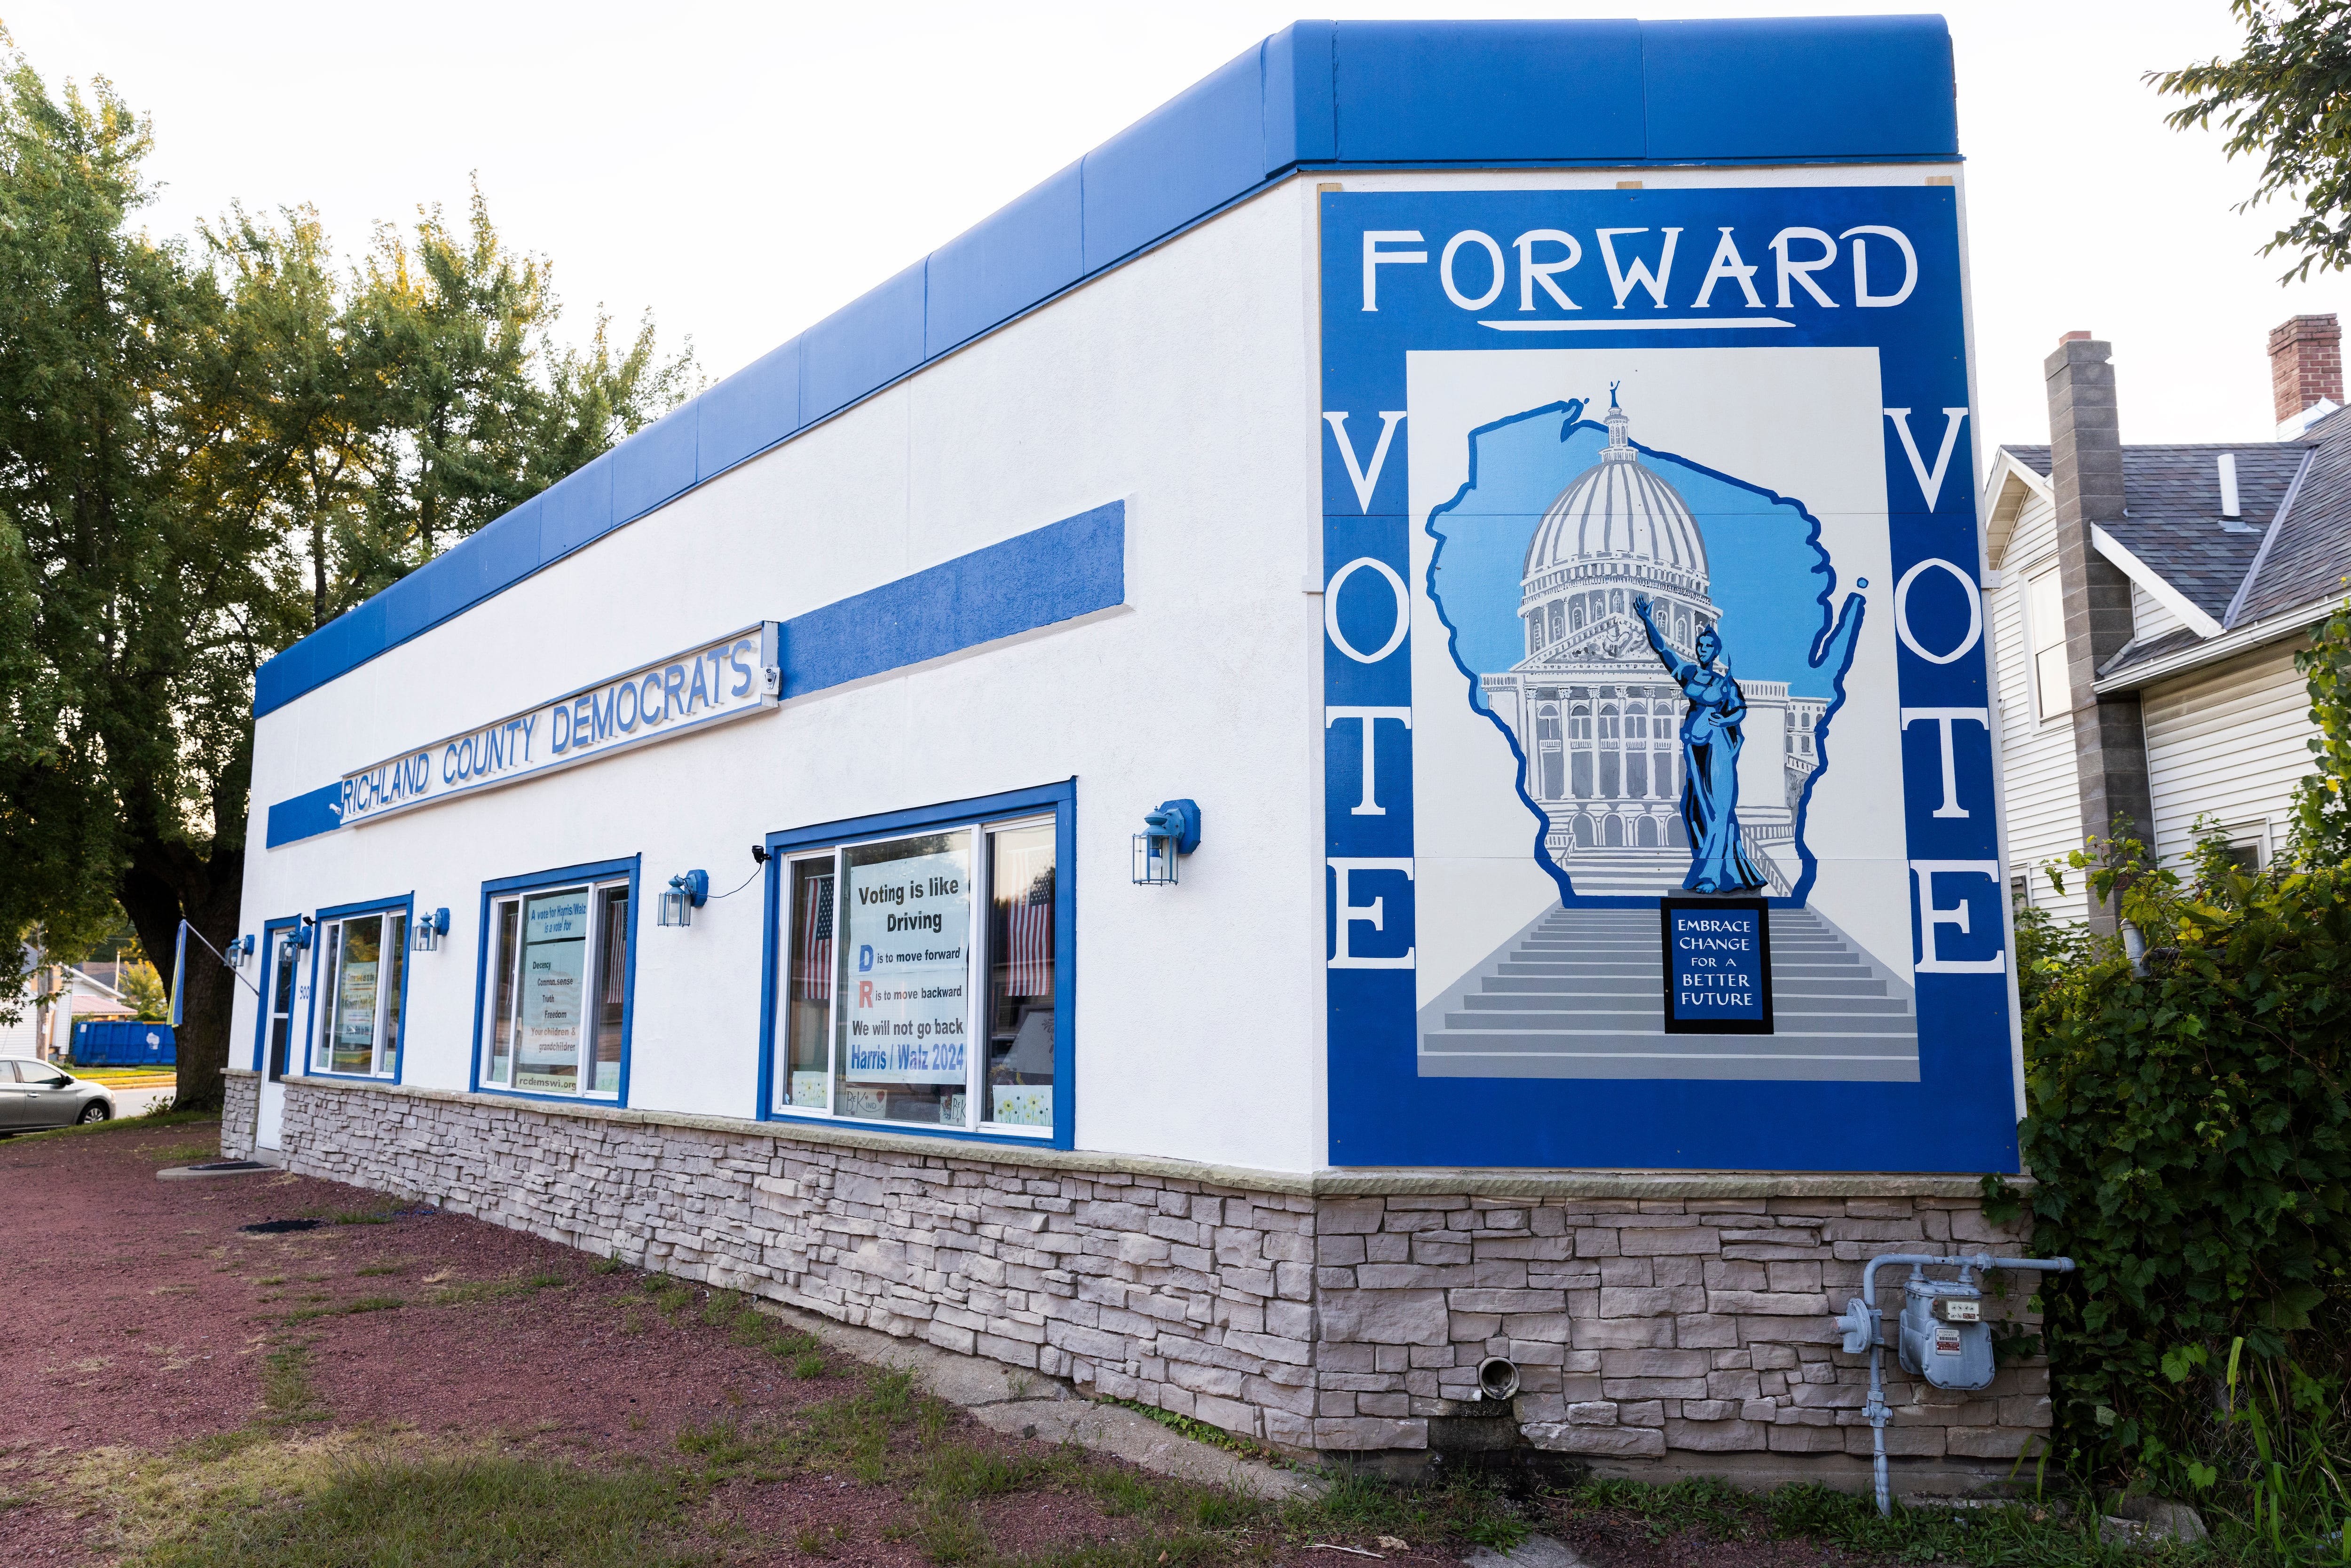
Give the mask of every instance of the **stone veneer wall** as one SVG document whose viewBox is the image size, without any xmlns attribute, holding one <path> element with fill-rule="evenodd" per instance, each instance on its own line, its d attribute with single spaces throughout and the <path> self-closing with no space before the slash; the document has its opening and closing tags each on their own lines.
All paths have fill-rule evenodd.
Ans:
<svg viewBox="0 0 2351 1568">
<path fill-rule="evenodd" d="M 841 1320 L 1061 1376 L 1100 1396 L 1138 1399 L 1291 1449 L 1395 1453 L 1445 1443 L 1447 1420 L 1493 1412 L 1471 1399 L 1481 1358 L 1508 1354 L 1524 1380 L 1512 1416 L 1532 1447 L 1635 1472 L 1672 1469 L 1851 1481 L 1867 1473 L 1866 1358 L 1844 1354 L 1831 1320 L 1876 1252 L 2012 1250 L 2019 1239 L 1986 1222 L 1965 1178 L 1583 1173 L 1242 1172 L 1135 1157 L 944 1145 L 918 1137 L 533 1103 L 429 1090 L 289 1080 L 284 1147 L 292 1170 L 395 1192 L 654 1269 L 801 1305 Z M 1986 1393 L 1958 1396 L 1915 1385 L 1888 1354 L 1889 1445 L 1917 1483 L 1996 1479 L 2049 1422 L 2045 1365 L 2009 1367 Z M 1987 1314 L 2022 1317 L 2028 1278 Z"/>
<path fill-rule="evenodd" d="M 228 1069 L 224 1071 L 224 1097 L 221 1143 L 224 1158 L 238 1159 L 251 1158 L 255 1145 L 260 1080 L 258 1074 L 249 1070 Z"/>
</svg>

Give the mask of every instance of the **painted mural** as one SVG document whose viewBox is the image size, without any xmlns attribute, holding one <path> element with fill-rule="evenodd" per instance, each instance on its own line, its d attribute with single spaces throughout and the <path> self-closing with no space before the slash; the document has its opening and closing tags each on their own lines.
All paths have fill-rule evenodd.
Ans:
<svg viewBox="0 0 2351 1568">
<path fill-rule="evenodd" d="M 2014 1047 L 1973 508 L 1956 209 L 1949 190 L 1912 187 L 1324 194 L 1326 821 L 1332 1163 L 1991 1170 L 2014 1168 Z M 1753 984 L 1756 1027 L 1709 1030 L 1688 1017 Z"/>
</svg>

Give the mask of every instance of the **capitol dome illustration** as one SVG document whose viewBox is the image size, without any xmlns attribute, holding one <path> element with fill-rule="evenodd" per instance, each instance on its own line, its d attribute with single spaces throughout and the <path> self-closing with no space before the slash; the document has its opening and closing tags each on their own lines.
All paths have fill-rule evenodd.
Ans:
<svg viewBox="0 0 2351 1568">
<path fill-rule="evenodd" d="M 1650 649 L 1632 601 L 1646 594 L 1663 639 L 1684 658 L 1693 657 L 1698 635 L 1722 619 L 1711 597 L 1705 536 L 1687 500 L 1630 443 L 1630 417 L 1611 390 L 1605 448 L 1548 506 L 1531 533 L 1524 558 L 1519 613 L 1524 631 L 1524 658 L 1508 671 L 1481 674 L 1484 699 L 1515 733 L 1525 762 L 1524 788 L 1548 820 L 1544 848 L 1583 894 L 1656 894 L 1677 891 L 1691 858 L 1679 814 L 1682 754 L 1677 734 L 1688 704 Z M 1790 696 L 1786 682 L 1760 679 L 1736 669 L 1750 709 L 1739 814 L 1748 840 L 1771 861 L 1776 893 L 1785 870 L 1768 852 L 1792 841 L 1794 801 L 1817 761 L 1813 739 L 1826 703 Z M 1721 625 L 1719 633 L 1737 652 L 1737 627 Z"/>
</svg>

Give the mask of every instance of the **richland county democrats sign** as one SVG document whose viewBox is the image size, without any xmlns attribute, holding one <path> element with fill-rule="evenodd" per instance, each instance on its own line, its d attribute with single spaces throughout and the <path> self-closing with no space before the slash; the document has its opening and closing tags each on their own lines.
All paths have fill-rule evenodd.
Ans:
<svg viewBox="0 0 2351 1568">
<path fill-rule="evenodd" d="M 778 623 L 765 621 L 726 637 L 343 776 L 335 810 L 343 827 L 360 825 L 402 810 L 535 777 L 775 707 L 780 695 Z"/>
</svg>

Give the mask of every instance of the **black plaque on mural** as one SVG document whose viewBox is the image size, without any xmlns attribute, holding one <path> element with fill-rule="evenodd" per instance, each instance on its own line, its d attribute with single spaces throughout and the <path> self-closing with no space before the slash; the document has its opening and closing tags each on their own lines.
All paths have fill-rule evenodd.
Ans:
<svg viewBox="0 0 2351 1568">
<path fill-rule="evenodd" d="M 1660 901 L 1663 951 L 1664 1028 L 1667 1034 L 1769 1034 L 1773 1032 L 1768 904 L 1763 898 L 1668 897 Z"/>
</svg>

